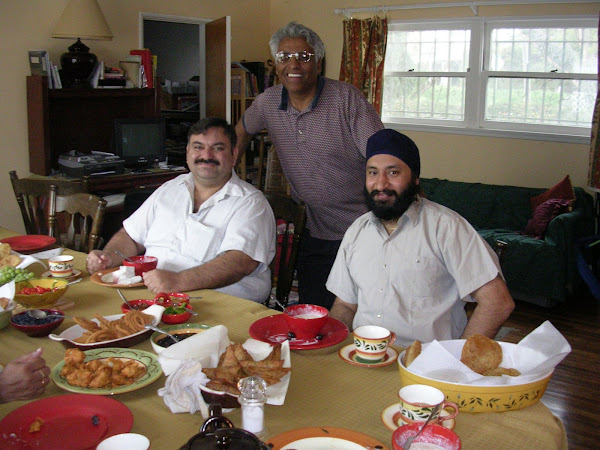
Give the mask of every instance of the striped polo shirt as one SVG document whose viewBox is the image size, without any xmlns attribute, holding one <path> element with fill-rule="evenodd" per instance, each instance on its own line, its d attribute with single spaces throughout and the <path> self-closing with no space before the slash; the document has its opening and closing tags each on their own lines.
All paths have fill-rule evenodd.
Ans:
<svg viewBox="0 0 600 450">
<path fill-rule="evenodd" d="M 363 193 L 365 183 L 366 147 L 368 138 L 383 127 L 380 117 L 358 89 L 348 83 L 321 77 L 318 81 L 318 91 L 311 105 L 304 111 L 296 110 L 288 100 L 287 90 L 281 84 L 271 87 L 258 96 L 243 115 L 243 125 L 250 135 L 266 130 L 276 149 L 284 173 L 290 185 L 292 197 L 297 201 L 303 201 L 307 207 L 307 226 L 312 237 L 328 240 L 340 240 L 351 223 L 366 211 Z"/>
</svg>

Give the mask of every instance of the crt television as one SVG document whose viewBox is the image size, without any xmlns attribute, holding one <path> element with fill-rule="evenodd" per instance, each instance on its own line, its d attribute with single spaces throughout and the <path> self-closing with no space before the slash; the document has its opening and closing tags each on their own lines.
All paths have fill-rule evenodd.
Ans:
<svg viewBox="0 0 600 450">
<path fill-rule="evenodd" d="M 151 167 L 156 160 L 161 161 L 166 161 L 165 138 L 165 120 L 161 118 L 123 118 L 114 120 L 114 141 L 115 147 L 114 152 L 125 161 L 125 166 L 133 169 Z"/>
</svg>

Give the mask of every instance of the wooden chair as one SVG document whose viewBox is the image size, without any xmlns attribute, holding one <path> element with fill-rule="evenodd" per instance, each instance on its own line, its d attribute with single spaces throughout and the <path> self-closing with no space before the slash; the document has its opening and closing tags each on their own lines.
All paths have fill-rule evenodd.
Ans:
<svg viewBox="0 0 600 450">
<path fill-rule="evenodd" d="M 21 179 L 17 176 L 16 171 L 12 170 L 9 174 L 15 195 L 22 215 L 25 228 L 27 234 L 38 234 L 49 235 L 48 222 L 50 187 L 52 185 L 56 186 L 58 194 L 68 194 L 88 192 L 88 185 L 84 182 L 78 182 L 48 178 L 27 178 Z"/>
<path fill-rule="evenodd" d="M 274 287 L 276 287 L 276 297 L 282 305 L 287 305 L 294 277 L 294 273 L 296 268 L 299 246 L 305 228 L 306 220 L 306 210 L 304 204 L 298 204 L 292 200 L 290 196 L 272 193 L 265 193 L 265 196 L 269 202 L 274 213 L 276 220 L 282 220 L 286 223 L 284 227 L 280 226 L 277 235 L 277 250 L 276 255 L 271 265 L 272 282 Z"/>
<path fill-rule="evenodd" d="M 48 222 L 48 226 L 51 236 L 55 236 L 60 245 L 78 251 L 87 252 L 100 247 L 102 243 L 100 237 L 107 202 L 103 198 L 90 194 L 79 193 L 64 195 L 58 195 L 56 186 L 51 186 L 50 193 L 50 208 Z"/>
</svg>

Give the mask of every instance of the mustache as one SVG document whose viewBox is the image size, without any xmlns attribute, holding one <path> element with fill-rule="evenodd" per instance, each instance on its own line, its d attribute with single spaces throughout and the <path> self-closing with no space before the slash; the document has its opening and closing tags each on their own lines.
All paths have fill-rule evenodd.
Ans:
<svg viewBox="0 0 600 450">
<path fill-rule="evenodd" d="M 219 161 L 212 159 L 196 158 L 198 159 L 194 160 L 194 164 L 204 163 L 208 164 L 212 164 L 218 166 L 220 165 Z"/>
<path fill-rule="evenodd" d="M 398 193 L 392 190 L 387 189 L 385 190 L 375 190 L 371 191 L 370 196 L 370 197 L 374 199 L 376 195 L 381 194 L 379 193 L 384 193 L 385 195 L 392 196 L 396 198 L 400 197 L 399 196 Z"/>
</svg>

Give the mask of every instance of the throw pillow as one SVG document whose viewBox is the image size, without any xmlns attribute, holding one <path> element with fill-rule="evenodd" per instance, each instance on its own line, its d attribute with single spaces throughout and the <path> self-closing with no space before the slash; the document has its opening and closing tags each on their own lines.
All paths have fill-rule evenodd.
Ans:
<svg viewBox="0 0 600 450">
<path fill-rule="evenodd" d="M 549 199 L 537 207 L 532 217 L 528 222 L 523 234 L 531 236 L 537 239 L 542 239 L 550 221 L 560 214 L 569 211 L 571 200 L 565 199 Z"/>
<path fill-rule="evenodd" d="M 571 206 L 574 201 L 576 197 L 571 183 L 569 175 L 566 175 L 565 178 L 558 183 L 553 187 L 549 189 L 543 193 L 530 199 L 530 203 L 532 212 L 534 212 L 541 204 L 550 199 L 566 199 L 571 201 Z"/>
</svg>

